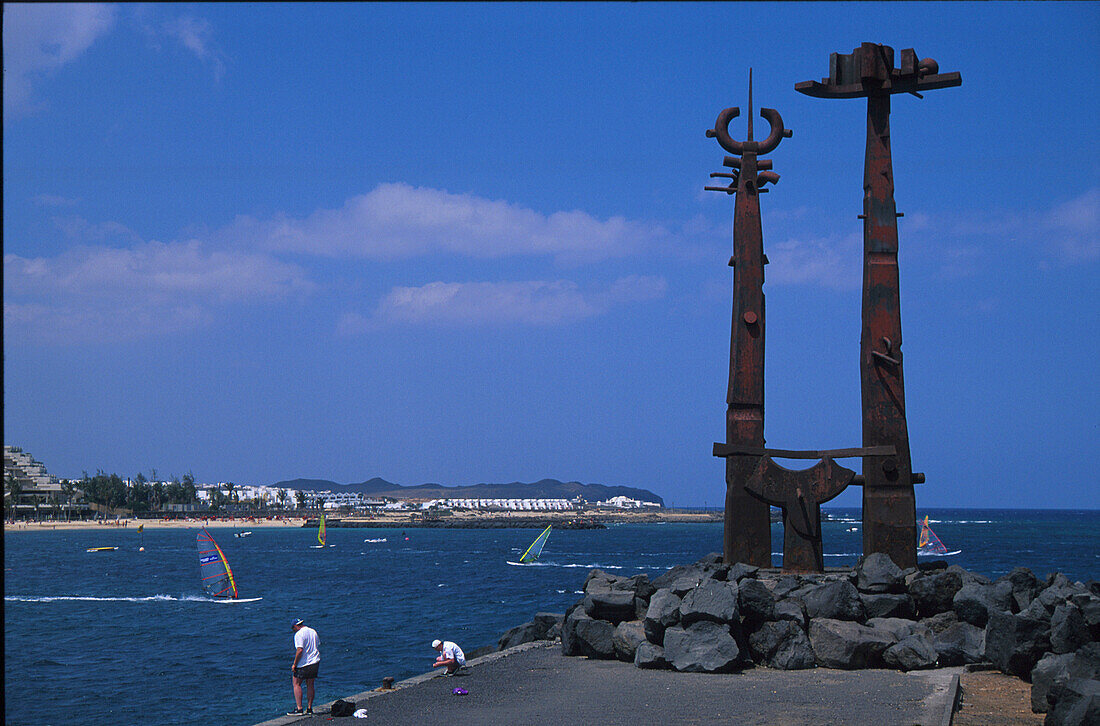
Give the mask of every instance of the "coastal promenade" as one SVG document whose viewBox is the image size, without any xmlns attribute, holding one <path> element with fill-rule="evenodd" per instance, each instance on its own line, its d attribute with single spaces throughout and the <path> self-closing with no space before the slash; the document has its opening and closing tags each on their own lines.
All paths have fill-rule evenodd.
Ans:
<svg viewBox="0 0 1100 726">
<path fill-rule="evenodd" d="M 444 678 L 440 672 L 428 673 L 400 682 L 390 691 L 375 690 L 344 697 L 369 713 L 367 719 L 331 717 L 331 703 L 315 703 L 313 716 L 280 716 L 258 726 L 318 726 L 335 723 L 366 723 L 381 726 L 422 726 L 425 722 L 462 724 L 475 723 L 487 726 L 592 724 L 627 726 L 649 723 L 703 724 L 728 723 L 776 726 L 850 724 L 948 726 L 951 722 L 961 667 L 904 673 L 888 670 L 847 671 L 819 668 L 792 672 L 755 667 L 736 674 L 702 674 L 638 669 L 630 663 L 562 656 L 560 644 L 529 643 L 471 660 L 462 674 Z M 454 695 L 455 687 L 467 690 L 467 695 Z M 293 705 L 288 678 L 287 703 Z"/>
</svg>

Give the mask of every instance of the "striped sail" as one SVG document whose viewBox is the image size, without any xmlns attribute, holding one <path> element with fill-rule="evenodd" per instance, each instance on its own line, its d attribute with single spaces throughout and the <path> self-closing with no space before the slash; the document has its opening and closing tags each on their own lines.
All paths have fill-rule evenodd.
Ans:
<svg viewBox="0 0 1100 726">
<path fill-rule="evenodd" d="M 238 598 L 238 593 L 233 574 L 228 562 L 220 548 L 206 529 L 202 527 L 197 536 L 197 543 L 201 576 L 203 585 L 207 593 L 213 597 Z"/>
<path fill-rule="evenodd" d="M 538 559 L 551 531 L 552 525 L 550 525 L 542 532 L 530 546 L 520 559 L 520 563 L 527 563 L 532 562 Z"/>
<path fill-rule="evenodd" d="M 922 554 L 935 554 L 942 555 L 947 553 L 947 549 L 940 540 L 930 528 L 928 515 L 923 520 L 918 545 L 918 552 Z"/>
</svg>

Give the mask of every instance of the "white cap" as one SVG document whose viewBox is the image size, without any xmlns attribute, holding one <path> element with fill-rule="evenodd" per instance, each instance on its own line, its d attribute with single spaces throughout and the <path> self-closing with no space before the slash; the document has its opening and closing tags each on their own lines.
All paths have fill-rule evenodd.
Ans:
<svg viewBox="0 0 1100 726">
<path fill-rule="evenodd" d="M 431 648 L 436 648 L 440 647 L 443 643 L 439 639 L 433 640 Z"/>
</svg>

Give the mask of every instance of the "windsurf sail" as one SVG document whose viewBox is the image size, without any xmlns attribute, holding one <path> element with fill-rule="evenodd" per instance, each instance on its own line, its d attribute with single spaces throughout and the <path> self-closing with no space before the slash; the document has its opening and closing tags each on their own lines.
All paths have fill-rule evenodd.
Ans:
<svg viewBox="0 0 1100 726">
<path fill-rule="evenodd" d="M 208 594 L 214 597 L 238 599 L 238 592 L 233 573 L 223 552 L 206 529 L 202 527 L 197 536 L 197 542 L 200 570 L 203 585 Z"/>
<path fill-rule="evenodd" d="M 519 561 L 522 563 L 527 563 L 536 561 L 540 555 L 551 531 L 552 525 L 548 525 L 540 534 L 521 557 Z"/>
<path fill-rule="evenodd" d="M 929 525 L 929 518 L 927 515 L 921 524 L 921 530 L 918 545 L 918 553 L 923 554 L 933 554 L 942 555 L 947 554 L 947 550 L 941 541 L 931 529 Z"/>
<path fill-rule="evenodd" d="M 324 513 L 321 513 L 319 521 L 318 531 L 317 538 L 321 546 L 324 546 L 326 543 L 326 533 Z"/>
</svg>

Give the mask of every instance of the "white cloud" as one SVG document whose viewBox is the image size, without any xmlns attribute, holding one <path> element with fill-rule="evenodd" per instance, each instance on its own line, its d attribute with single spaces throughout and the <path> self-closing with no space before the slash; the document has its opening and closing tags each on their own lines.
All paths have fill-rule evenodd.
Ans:
<svg viewBox="0 0 1100 726">
<path fill-rule="evenodd" d="M 79 57 L 99 38 L 109 32 L 115 23 L 117 12 L 114 5 L 92 4 L 6 3 L 3 9 L 4 112 L 19 115 L 34 111 L 32 86 L 35 81 Z"/>
<path fill-rule="evenodd" d="M 504 282 L 435 282 L 419 287 L 396 287 L 383 297 L 369 318 L 356 313 L 345 314 L 338 326 L 338 331 L 344 334 L 353 334 L 395 325 L 428 325 L 450 327 L 489 325 L 559 325 L 603 314 L 614 306 L 663 297 L 668 286 L 663 278 L 631 276 L 619 279 L 604 289 L 584 290 L 574 282 L 565 280 Z"/>
<path fill-rule="evenodd" d="M 218 305 L 261 302 L 309 293 L 314 287 L 300 268 L 259 253 L 209 251 L 198 241 L 179 243 L 143 242 L 128 248 L 80 247 L 53 258 L 25 258 L 12 254 L 4 255 L 5 332 L 40 342 L 68 342 L 124 339 L 188 328 L 210 322 Z"/>
<path fill-rule="evenodd" d="M 32 197 L 32 201 L 40 206 L 51 207 L 71 207 L 80 204 L 80 199 L 69 198 L 57 195 L 45 194 L 39 194 Z"/>
<path fill-rule="evenodd" d="M 302 220 L 281 216 L 266 222 L 243 216 L 217 235 L 228 241 L 258 246 L 277 251 L 306 253 L 331 257 L 356 257 L 391 260 L 443 252 L 477 258 L 496 258 L 515 255 L 550 255 L 564 263 L 588 262 L 636 254 L 669 234 L 663 229 L 615 216 L 603 221 L 581 211 L 562 211 L 546 215 L 518 205 L 467 194 L 453 194 L 446 191 L 398 183 L 380 185 L 369 193 L 351 198 L 339 209 L 317 211 Z"/>
<path fill-rule="evenodd" d="M 783 285 L 813 285 L 840 290 L 858 289 L 861 285 L 862 265 L 862 237 L 854 233 L 847 235 L 788 239 L 765 247 L 769 262 L 765 271 L 765 279 L 768 284 Z"/>
<path fill-rule="evenodd" d="M 216 80 L 220 80 L 224 73 L 225 67 L 223 55 L 214 42 L 213 37 L 213 26 L 207 20 L 190 16 L 181 16 L 165 22 L 162 26 L 163 32 L 181 44 L 201 61 L 208 64 L 213 68 Z"/>
<path fill-rule="evenodd" d="M 1046 220 L 1049 227 L 1056 235 L 1054 241 L 1062 261 L 1067 263 L 1088 262 L 1100 259 L 1100 189 L 1092 189 L 1077 197 L 1054 208 Z"/>
</svg>

